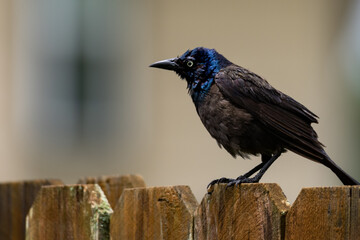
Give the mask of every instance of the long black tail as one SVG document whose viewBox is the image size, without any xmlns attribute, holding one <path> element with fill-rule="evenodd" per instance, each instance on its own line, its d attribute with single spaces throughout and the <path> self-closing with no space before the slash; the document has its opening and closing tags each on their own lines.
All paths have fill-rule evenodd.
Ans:
<svg viewBox="0 0 360 240">
<path fill-rule="evenodd" d="M 322 147 L 319 145 L 317 150 L 315 151 L 312 149 L 306 149 L 307 151 L 304 150 L 296 146 L 292 146 L 288 147 L 288 149 L 305 157 L 309 159 L 322 164 L 328 167 L 334 172 L 344 185 L 360 185 L 360 183 L 345 172 L 331 160 Z"/>
<path fill-rule="evenodd" d="M 345 172 L 331 160 L 329 156 L 325 153 L 325 160 L 324 165 L 325 165 L 331 169 L 337 176 L 344 185 L 360 185 L 360 183 Z"/>
</svg>

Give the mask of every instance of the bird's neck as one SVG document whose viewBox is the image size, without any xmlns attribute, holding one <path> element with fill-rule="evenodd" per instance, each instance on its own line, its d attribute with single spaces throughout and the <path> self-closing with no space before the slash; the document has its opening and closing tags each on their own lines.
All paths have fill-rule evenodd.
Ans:
<svg viewBox="0 0 360 240">
<path fill-rule="evenodd" d="M 188 85 L 189 93 L 196 107 L 199 103 L 201 103 L 208 93 L 214 81 L 214 77 L 212 77 L 205 80 L 196 80 L 192 82 L 188 82 Z"/>
</svg>

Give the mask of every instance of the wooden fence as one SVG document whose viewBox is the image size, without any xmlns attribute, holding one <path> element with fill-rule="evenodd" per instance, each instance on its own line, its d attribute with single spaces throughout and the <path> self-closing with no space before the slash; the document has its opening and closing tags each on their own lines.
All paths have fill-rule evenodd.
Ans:
<svg viewBox="0 0 360 240">
<path fill-rule="evenodd" d="M 142 177 L 135 175 L 111 177 L 89 178 L 81 179 L 77 185 L 64 185 L 58 180 L 40 180 L 0 184 L 0 239 L 54 240 L 73 239 L 79 240 L 106 239 L 151 239 L 155 240 L 228 239 L 327 239 L 360 239 L 360 186 L 352 186 L 308 188 L 303 188 L 292 207 L 287 201 L 280 187 L 275 183 L 243 184 L 239 187 L 226 188 L 226 185 L 216 185 L 210 189 L 199 205 L 188 186 L 146 187 Z"/>
</svg>

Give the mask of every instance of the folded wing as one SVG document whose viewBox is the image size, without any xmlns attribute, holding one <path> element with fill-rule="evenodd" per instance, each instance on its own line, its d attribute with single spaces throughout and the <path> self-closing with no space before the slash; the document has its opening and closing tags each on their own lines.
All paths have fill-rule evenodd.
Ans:
<svg viewBox="0 0 360 240">
<path fill-rule="evenodd" d="M 286 148 L 312 160 L 322 162 L 325 153 L 323 149 L 323 145 L 318 141 L 316 133 L 311 126 L 311 123 L 317 123 L 317 116 L 304 106 L 293 99 L 272 87 L 268 82 L 257 75 L 245 69 L 235 65 L 231 65 L 220 71 L 215 78 L 215 82 L 223 93 L 224 97 L 234 104 L 248 111 L 264 125 L 266 129 L 281 140 Z"/>
</svg>

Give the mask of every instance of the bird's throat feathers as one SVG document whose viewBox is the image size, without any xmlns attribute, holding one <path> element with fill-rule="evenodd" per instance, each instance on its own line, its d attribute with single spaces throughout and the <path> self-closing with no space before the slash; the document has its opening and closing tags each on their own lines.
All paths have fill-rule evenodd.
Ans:
<svg viewBox="0 0 360 240">
<path fill-rule="evenodd" d="M 195 105 L 196 105 L 202 101 L 209 91 L 214 81 L 215 76 L 219 71 L 220 69 L 225 67 L 231 64 L 227 59 L 213 49 L 209 49 L 201 47 L 189 50 L 182 55 L 179 59 L 181 62 L 185 63 L 188 61 L 193 61 L 193 67 L 184 67 L 176 73 L 183 79 L 187 80 L 187 87 Z"/>
</svg>

